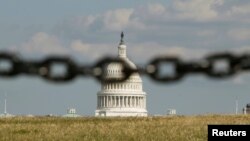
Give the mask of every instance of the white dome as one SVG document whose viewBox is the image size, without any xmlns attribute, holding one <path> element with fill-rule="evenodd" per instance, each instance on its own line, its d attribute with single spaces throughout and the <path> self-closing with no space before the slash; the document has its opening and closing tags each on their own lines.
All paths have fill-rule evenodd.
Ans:
<svg viewBox="0 0 250 141">
<path fill-rule="evenodd" d="M 127 80 L 123 82 L 117 83 L 111 83 L 107 82 L 102 84 L 101 92 L 100 90 L 97 94 L 98 99 L 97 101 L 97 105 L 96 116 L 147 116 L 146 103 L 146 94 L 143 90 L 142 85 L 142 80 L 139 74 L 137 73 L 133 73 Z M 118 78 L 122 77 L 122 65 L 118 63 L 112 63 L 107 66 L 106 73 L 106 79 L 111 78 Z M 127 58 L 126 53 L 126 45 L 124 45 L 122 39 L 121 42 L 119 46 L 118 47 L 118 57 L 123 60 L 130 67 L 134 69 L 136 69 L 137 68 L 135 64 Z"/>
<path fill-rule="evenodd" d="M 121 64 L 117 63 L 112 63 L 108 65 L 106 71 L 106 76 L 107 80 L 109 78 L 118 78 L 122 77 L 122 69 L 123 69 Z M 141 78 L 138 73 L 134 73 L 124 82 L 142 82 Z M 130 68 L 135 69 L 137 68 L 136 65 L 127 58 L 121 58 Z"/>
</svg>

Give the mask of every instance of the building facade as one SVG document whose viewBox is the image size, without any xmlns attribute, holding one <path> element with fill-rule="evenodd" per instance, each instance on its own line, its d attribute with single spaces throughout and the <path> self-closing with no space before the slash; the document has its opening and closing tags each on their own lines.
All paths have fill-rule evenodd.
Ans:
<svg viewBox="0 0 250 141">
<path fill-rule="evenodd" d="M 243 114 L 250 114 L 250 103 L 246 105 L 243 109 Z"/>
<path fill-rule="evenodd" d="M 62 116 L 64 117 L 79 117 L 81 116 L 76 113 L 76 109 L 72 108 L 68 108 L 70 109 L 67 109 L 67 114 L 65 115 Z"/>
<path fill-rule="evenodd" d="M 147 116 L 146 103 L 146 94 L 143 90 L 142 84 L 142 80 L 139 75 L 138 73 L 133 73 L 127 80 L 123 82 L 115 83 L 103 83 L 101 87 L 101 92 L 100 90 L 97 94 L 97 108 L 95 112 L 95 116 Z M 116 63 L 112 63 L 107 66 L 106 74 L 106 78 L 117 78 L 121 77 L 122 73 L 122 68 L 121 64 Z M 129 67 L 136 68 L 136 65 L 127 58 L 126 51 L 126 46 L 123 41 L 123 32 L 121 35 L 121 39 L 120 43 L 118 47 L 118 57 L 124 61 Z"/>
</svg>

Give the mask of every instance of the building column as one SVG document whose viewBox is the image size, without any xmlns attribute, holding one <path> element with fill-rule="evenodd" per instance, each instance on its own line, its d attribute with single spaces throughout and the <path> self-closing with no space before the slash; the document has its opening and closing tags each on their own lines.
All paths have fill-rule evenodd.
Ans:
<svg viewBox="0 0 250 141">
<path fill-rule="evenodd" d="M 124 96 L 124 107 L 127 107 L 127 96 Z"/>
<path fill-rule="evenodd" d="M 108 96 L 105 96 L 105 107 L 108 107 Z"/>
<path fill-rule="evenodd" d="M 139 96 L 137 96 L 137 107 L 139 107 Z"/>
<path fill-rule="evenodd" d="M 110 106 L 108 107 L 112 107 L 112 96 L 108 96 L 110 97 Z"/>
<path fill-rule="evenodd" d="M 110 102 L 109 104 L 110 100 L 109 102 L 109 96 L 106 96 L 107 100 L 107 107 L 109 107 L 109 106 Z"/>
<path fill-rule="evenodd" d="M 101 96 L 99 96 L 99 100 L 100 104 L 99 102 L 100 106 L 101 108 L 101 103 L 102 105 L 101 100 Z"/>
<path fill-rule="evenodd" d="M 109 96 L 106 96 L 106 107 L 109 107 Z"/>
<path fill-rule="evenodd" d="M 122 100 L 123 96 L 120 96 L 120 107 L 123 107 L 123 98 Z"/>
<path fill-rule="evenodd" d="M 122 96 L 122 107 L 124 107 L 124 96 Z"/>
<path fill-rule="evenodd" d="M 135 106 L 136 108 L 137 106 L 137 95 L 135 98 L 135 103 L 136 101 Z"/>
<path fill-rule="evenodd" d="M 115 100 L 113 95 L 112 98 L 112 107 L 115 107 Z"/>
<path fill-rule="evenodd" d="M 109 107 L 109 96 L 106 96 L 107 100 L 106 99 L 107 103 L 107 106 L 105 107 Z"/>
<path fill-rule="evenodd" d="M 111 107 L 111 96 L 107 96 L 110 98 L 108 98 L 109 102 L 109 107 Z"/>
<path fill-rule="evenodd" d="M 126 107 L 126 96 L 124 96 L 124 107 Z"/>
<path fill-rule="evenodd" d="M 129 107 L 129 96 L 125 96 L 127 97 L 126 102 L 127 100 L 127 107 Z"/>
<path fill-rule="evenodd" d="M 118 107 L 120 107 L 120 96 L 117 96 Z"/>
<path fill-rule="evenodd" d="M 100 107 L 103 107 L 102 96 L 100 96 Z"/>
<path fill-rule="evenodd" d="M 120 96 L 117 96 L 117 102 L 119 108 L 120 106 Z"/>
<path fill-rule="evenodd" d="M 136 107 L 136 96 L 134 96 L 134 107 Z"/>
<path fill-rule="evenodd" d="M 138 105 L 139 109 L 141 105 L 141 100 L 140 102 L 141 99 L 139 95 L 138 99 L 138 103 L 139 101 Z"/>
<path fill-rule="evenodd" d="M 132 100 L 133 100 L 132 103 L 133 103 L 132 106 L 135 107 L 135 97 L 133 95 Z"/>
<path fill-rule="evenodd" d="M 126 100 L 127 105 L 125 106 L 129 107 L 129 101 L 128 103 L 129 99 L 129 96 L 125 96 L 127 97 Z"/>
<path fill-rule="evenodd" d="M 123 96 L 123 107 L 125 107 L 126 101 L 125 100 L 125 96 Z"/>
<path fill-rule="evenodd" d="M 140 106 L 140 97 L 138 95 L 138 109 Z"/>
<path fill-rule="evenodd" d="M 134 97 L 130 96 L 130 107 L 132 107 L 132 98 Z"/>
<path fill-rule="evenodd" d="M 126 96 L 128 97 L 128 107 L 130 107 L 130 96 Z"/>
<path fill-rule="evenodd" d="M 106 96 L 104 96 L 104 107 L 106 107 Z"/>
<path fill-rule="evenodd" d="M 104 107 L 104 96 L 102 96 L 102 107 Z"/>
<path fill-rule="evenodd" d="M 107 107 L 107 100 L 106 102 L 107 98 L 108 97 L 104 96 L 104 101 L 105 105 L 103 106 Z"/>
<path fill-rule="evenodd" d="M 140 97 L 140 108 L 142 108 L 142 97 Z"/>
<path fill-rule="evenodd" d="M 114 106 L 112 104 L 112 96 L 110 96 L 110 107 Z"/>
<path fill-rule="evenodd" d="M 126 97 L 127 105 L 125 106 L 129 107 L 128 98 L 128 96 L 126 96 L 127 98 Z"/>
<path fill-rule="evenodd" d="M 131 107 L 131 98 L 133 97 L 129 96 L 129 107 Z"/>
</svg>

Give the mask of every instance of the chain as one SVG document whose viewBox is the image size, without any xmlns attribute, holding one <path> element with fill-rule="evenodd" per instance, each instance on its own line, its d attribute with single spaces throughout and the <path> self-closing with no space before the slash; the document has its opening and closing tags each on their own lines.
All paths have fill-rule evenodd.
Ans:
<svg viewBox="0 0 250 141">
<path fill-rule="evenodd" d="M 215 78 L 225 78 L 230 77 L 238 73 L 250 70 L 250 54 L 236 55 L 229 53 L 223 53 L 211 54 L 204 58 L 199 60 L 193 61 L 184 61 L 178 57 L 164 56 L 153 58 L 149 63 L 142 67 L 138 67 L 137 69 L 132 68 L 122 59 L 115 57 L 105 57 L 93 65 L 81 65 L 74 62 L 71 58 L 63 56 L 54 56 L 48 57 L 43 60 L 39 61 L 30 61 L 24 60 L 19 57 L 15 54 L 7 52 L 0 52 L 0 77 L 14 77 L 23 74 L 42 77 L 47 80 L 55 82 L 66 82 L 70 81 L 79 76 L 83 76 L 85 77 L 90 76 L 95 78 L 101 82 L 121 82 L 126 80 L 134 73 L 138 73 L 143 75 L 147 75 L 151 78 L 157 82 L 167 83 L 168 82 L 175 82 L 183 78 L 189 74 L 203 74 L 210 77 Z M 121 72 L 123 77 L 115 78 L 108 78 L 107 80 L 107 75 L 106 71 L 107 67 L 111 63 L 118 63 L 123 66 Z M 53 74 L 53 69 L 57 64 L 63 65 L 65 69 L 64 74 Z M 165 65 L 171 65 L 173 72 L 171 73 L 164 73 L 163 69 Z M 216 68 L 221 60 L 228 66 L 223 69 L 216 69 Z M 9 67 L 3 67 L 2 62 L 7 62 L 9 65 Z"/>
</svg>

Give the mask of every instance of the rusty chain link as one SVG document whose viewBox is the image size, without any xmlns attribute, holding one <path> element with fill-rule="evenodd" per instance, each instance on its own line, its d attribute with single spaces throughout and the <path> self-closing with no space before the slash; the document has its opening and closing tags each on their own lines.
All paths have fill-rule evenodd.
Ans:
<svg viewBox="0 0 250 141">
<path fill-rule="evenodd" d="M 95 78 L 101 82 L 120 82 L 124 81 L 130 77 L 134 73 L 138 73 L 143 75 L 147 75 L 151 78 L 157 82 L 167 83 L 168 82 L 174 82 L 180 80 L 185 76 L 189 74 L 203 74 L 213 78 L 225 78 L 230 77 L 240 72 L 246 71 L 250 70 L 250 54 L 235 55 L 231 53 L 223 53 L 211 54 L 204 58 L 199 60 L 186 62 L 177 57 L 163 56 L 152 59 L 149 63 L 142 67 L 139 67 L 136 69 L 131 68 L 125 61 L 116 57 L 105 57 L 99 60 L 96 64 L 92 65 L 80 65 L 76 63 L 69 57 L 57 56 L 48 57 L 43 60 L 39 61 L 30 61 L 24 60 L 19 57 L 15 54 L 7 52 L 0 52 L 0 64 L 5 61 L 9 63 L 10 67 L 6 68 L 0 66 L 0 77 L 12 77 L 23 74 L 37 76 L 39 76 L 47 80 L 57 82 L 67 82 L 79 76 L 90 76 Z M 105 69 L 109 63 L 118 63 L 122 65 L 122 77 L 118 79 L 116 78 L 106 79 Z M 53 75 L 52 70 L 53 70 L 53 66 L 58 64 L 62 64 L 65 68 L 65 73 L 58 75 Z M 163 73 L 162 66 L 171 64 L 173 67 L 173 73 Z M 223 70 L 216 69 L 217 63 L 223 61 L 226 65 Z"/>
</svg>

